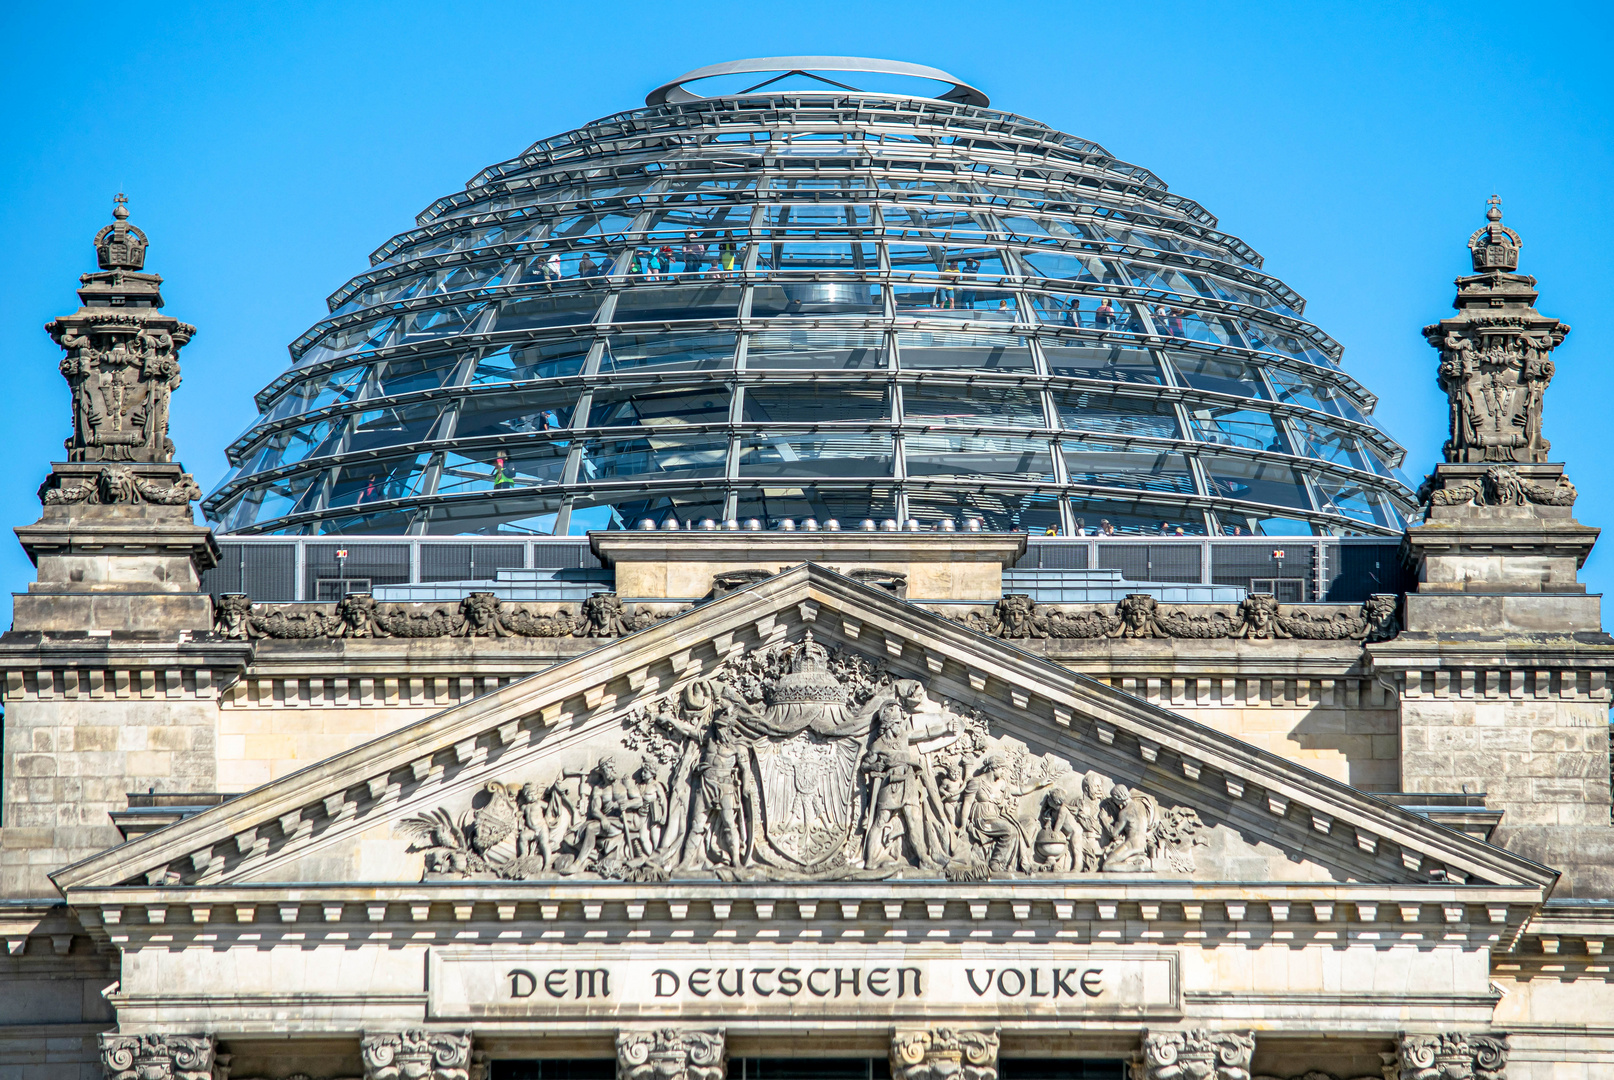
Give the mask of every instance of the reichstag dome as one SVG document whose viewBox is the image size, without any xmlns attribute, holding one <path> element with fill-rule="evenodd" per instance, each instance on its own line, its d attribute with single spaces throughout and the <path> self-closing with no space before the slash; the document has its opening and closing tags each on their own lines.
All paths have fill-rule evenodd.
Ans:
<svg viewBox="0 0 1614 1080">
<path fill-rule="evenodd" d="M 233 469 L 203 504 L 221 531 L 240 534 L 573 534 L 600 529 L 785 526 L 980 528 L 1039 533 L 1398 534 L 1414 500 L 1397 468 L 1404 451 L 1370 418 L 1376 399 L 1340 368 L 1341 345 L 1304 318 L 1305 302 L 1207 210 L 1094 143 L 990 106 L 986 94 L 935 69 L 881 61 L 792 57 L 706 67 L 656 89 L 639 108 L 539 142 L 432 204 L 329 298 L 329 313 L 289 346 L 293 364 L 256 396 L 261 415 L 227 450 Z"/>
</svg>

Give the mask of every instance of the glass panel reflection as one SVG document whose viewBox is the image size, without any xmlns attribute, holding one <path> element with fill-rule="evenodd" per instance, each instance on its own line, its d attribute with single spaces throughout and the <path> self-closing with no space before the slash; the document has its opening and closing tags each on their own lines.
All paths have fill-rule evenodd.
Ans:
<svg viewBox="0 0 1614 1080">
<path fill-rule="evenodd" d="M 823 476 L 827 477 L 868 476 L 888 477 L 893 474 L 894 440 L 889 432 L 872 431 L 868 432 L 822 432 L 791 434 L 747 434 L 740 443 L 739 472 L 740 476 Z"/>
<path fill-rule="evenodd" d="M 1309 510 L 1311 506 L 1301 473 L 1292 467 L 1275 462 L 1255 461 L 1204 454 L 1201 458 L 1210 486 L 1210 494 L 1217 497 L 1263 503 Z"/>
<path fill-rule="evenodd" d="M 942 331 L 904 331 L 897 335 L 899 364 L 905 370 L 1031 371 L 1035 365 L 1026 338 L 1018 335 L 974 333 L 970 334 Z"/>
<path fill-rule="evenodd" d="M 831 370 L 879 370 L 887 368 L 885 354 L 885 335 L 879 332 L 789 331 L 767 331 L 751 334 L 748 340 L 746 364 L 747 370 L 811 368 Z"/>
<path fill-rule="evenodd" d="M 1074 430 L 1145 436 L 1157 438 L 1180 438 L 1176 413 L 1169 401 L 1133 398 L 1096 391 L 1055 390 L 1053 395 L 1062 426 Z"/>
<path fill-rule="evenodd" d="M 927 433 L 905 435 L 904 454 L 909 477 L 952 476 L 987 476 L 1024 481 L 1051 481 L 1053 477 L 1052 457 L 1049 443 L 1045 440 L 992 435 Z"/>
</svg>

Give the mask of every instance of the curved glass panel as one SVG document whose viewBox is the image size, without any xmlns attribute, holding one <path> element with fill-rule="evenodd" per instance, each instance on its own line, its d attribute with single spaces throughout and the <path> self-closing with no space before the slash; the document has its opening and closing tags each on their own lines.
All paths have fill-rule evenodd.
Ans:
<svg viewBox="0 0 1614 1080">
<path fill-rule="evenodd" d="M 1093 144 L 1012 114 L 871 93 L 808 99 L 766 89 L 742 98 L 640 108 L 545 140 L 479 174 L 381 246 L 292 347 L 295 363 L 264 392 L 261 413 L 229 450 L 231 469 L 203 508 L 224 530 L 247 532 L 565 532 L 634 527 L 644 517 L 904 519 L 979 516 L 990 528 L 1129 533 L 1393 532 L 1412 501 L 1390 440 L 1369 429 L 1371 400 L 1337 372 L 1339 345 L 1301 318 L 1305 303 L 1204 209 Z"/>
</svg>

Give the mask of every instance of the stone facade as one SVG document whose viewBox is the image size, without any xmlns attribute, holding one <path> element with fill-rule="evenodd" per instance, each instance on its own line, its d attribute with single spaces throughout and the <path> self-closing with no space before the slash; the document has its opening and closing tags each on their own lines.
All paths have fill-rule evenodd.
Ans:
<svg viewBox="0 0 1614 1080">
<path fill-rule="evenodd" d="M 1547 459 L 1539 397 L 1565 326 L 1539 315 L 1499 212 L 1472 242 L 1476 275 L 1459 279 L 1458 316 L 1429 330 L 1452 401 L 1453 440 L 1426 487 L 1427 517 L 1406 535 L 1418 587 L 1352 604 L 1167 603 L 1141 592 L 1109 604 L 1042 604 L 1002 588 L 1023 538 L 990 534 L 627 534 L 594 540 L 621 591 L 521 605 L 475 590 L 452 602 L 398 604 L 355 593 L 335 603 L 266 605 L 200 590 L 215 542 L 190 516 L 192 490 L 164 434 L 184 324 L 157 321 L 156 276 L 142 274 L 146 237 L 117 217 L 77 315 L 59 322 L 76 432 L 42 492 L 41 521 L 18 530 L 40 573 L 0 646 L 7 712 L 0 850 L 0 1077 L 132 1080 L 506 1080 L 509 1061 L 591 1061 L 623 1080 L 721 1080 L 751 1058 L 857 1058 L 898 1080 L 1011 1080 L 1033 1060 L 1081 1061 L 1141 1080 L 1577 1080 L 1614 1075 L 1614 999 L 1605 952 L 1614 930 L 1607 712 L 1614 647 L 1576 574 L 1597 534 L 1572 516 L 1573 487 Z M 117 384 L 143 406 L 111 418 L 92 396 Z M 109 323 L 100 300 L 114 286 L 138 302 Z"/>
</svg>

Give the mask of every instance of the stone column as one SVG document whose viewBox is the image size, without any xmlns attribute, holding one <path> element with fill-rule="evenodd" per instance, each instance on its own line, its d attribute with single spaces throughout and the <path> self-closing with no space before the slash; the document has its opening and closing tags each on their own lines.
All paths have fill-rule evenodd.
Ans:
<svg viewBox="0 0 1614 1080">
<path fill-rule="evenodd" d="M 998 1080 L 999 1029 L 984 1030 L 938 1027 L 922 1029 L 896 1029 L 893 1033 L 890 1055 L 891 1080 Z"/>
<path fill-rule="evenodd" d="M 153 1034 L 127 1035 L 104 1033 L 99 1036 L 101 1062 L 107 1080 L 212 1080 L 215 1061 L 215 1038 L 210 1034 L 193 1035 Z"/>
<path fill-rule="evenodd" d="M 1483 1035 L 1457 1032 L 1430 1033 L 1402 1033 L 1399 1039 L 1399 1080 L 1505 1080 L 1508 1051 L 1507 1035 L 1503 1032 Z"/>
<path fill-rule="evenodd" d="M 399 1032 L 365 1033 L 361 1040 L 361 1053 L 366 1080 L 471 1080 L 472 1033 L 465 1031 L 430 1031 L 419 1029 L 409 1029 Z"/>
<path fill-rule="evenodd" d="M 620 1031 L 617 1038 L 617 1080 L 723 1080 L 726 1074 L 725 1033 L 723 1029 L 662 1028 L 651 1030 Z"/>
<path fill-rule="evenodd" d="M 1253 1031 L 1217 1031 L 1195 1029 L 1184 1031 L 1144 1032 L 1140 1066 L 1134 1070 L 1134 1080 L 1250 1080 L 1250 1069 L 1255 1043 Z"/>
</svg>

